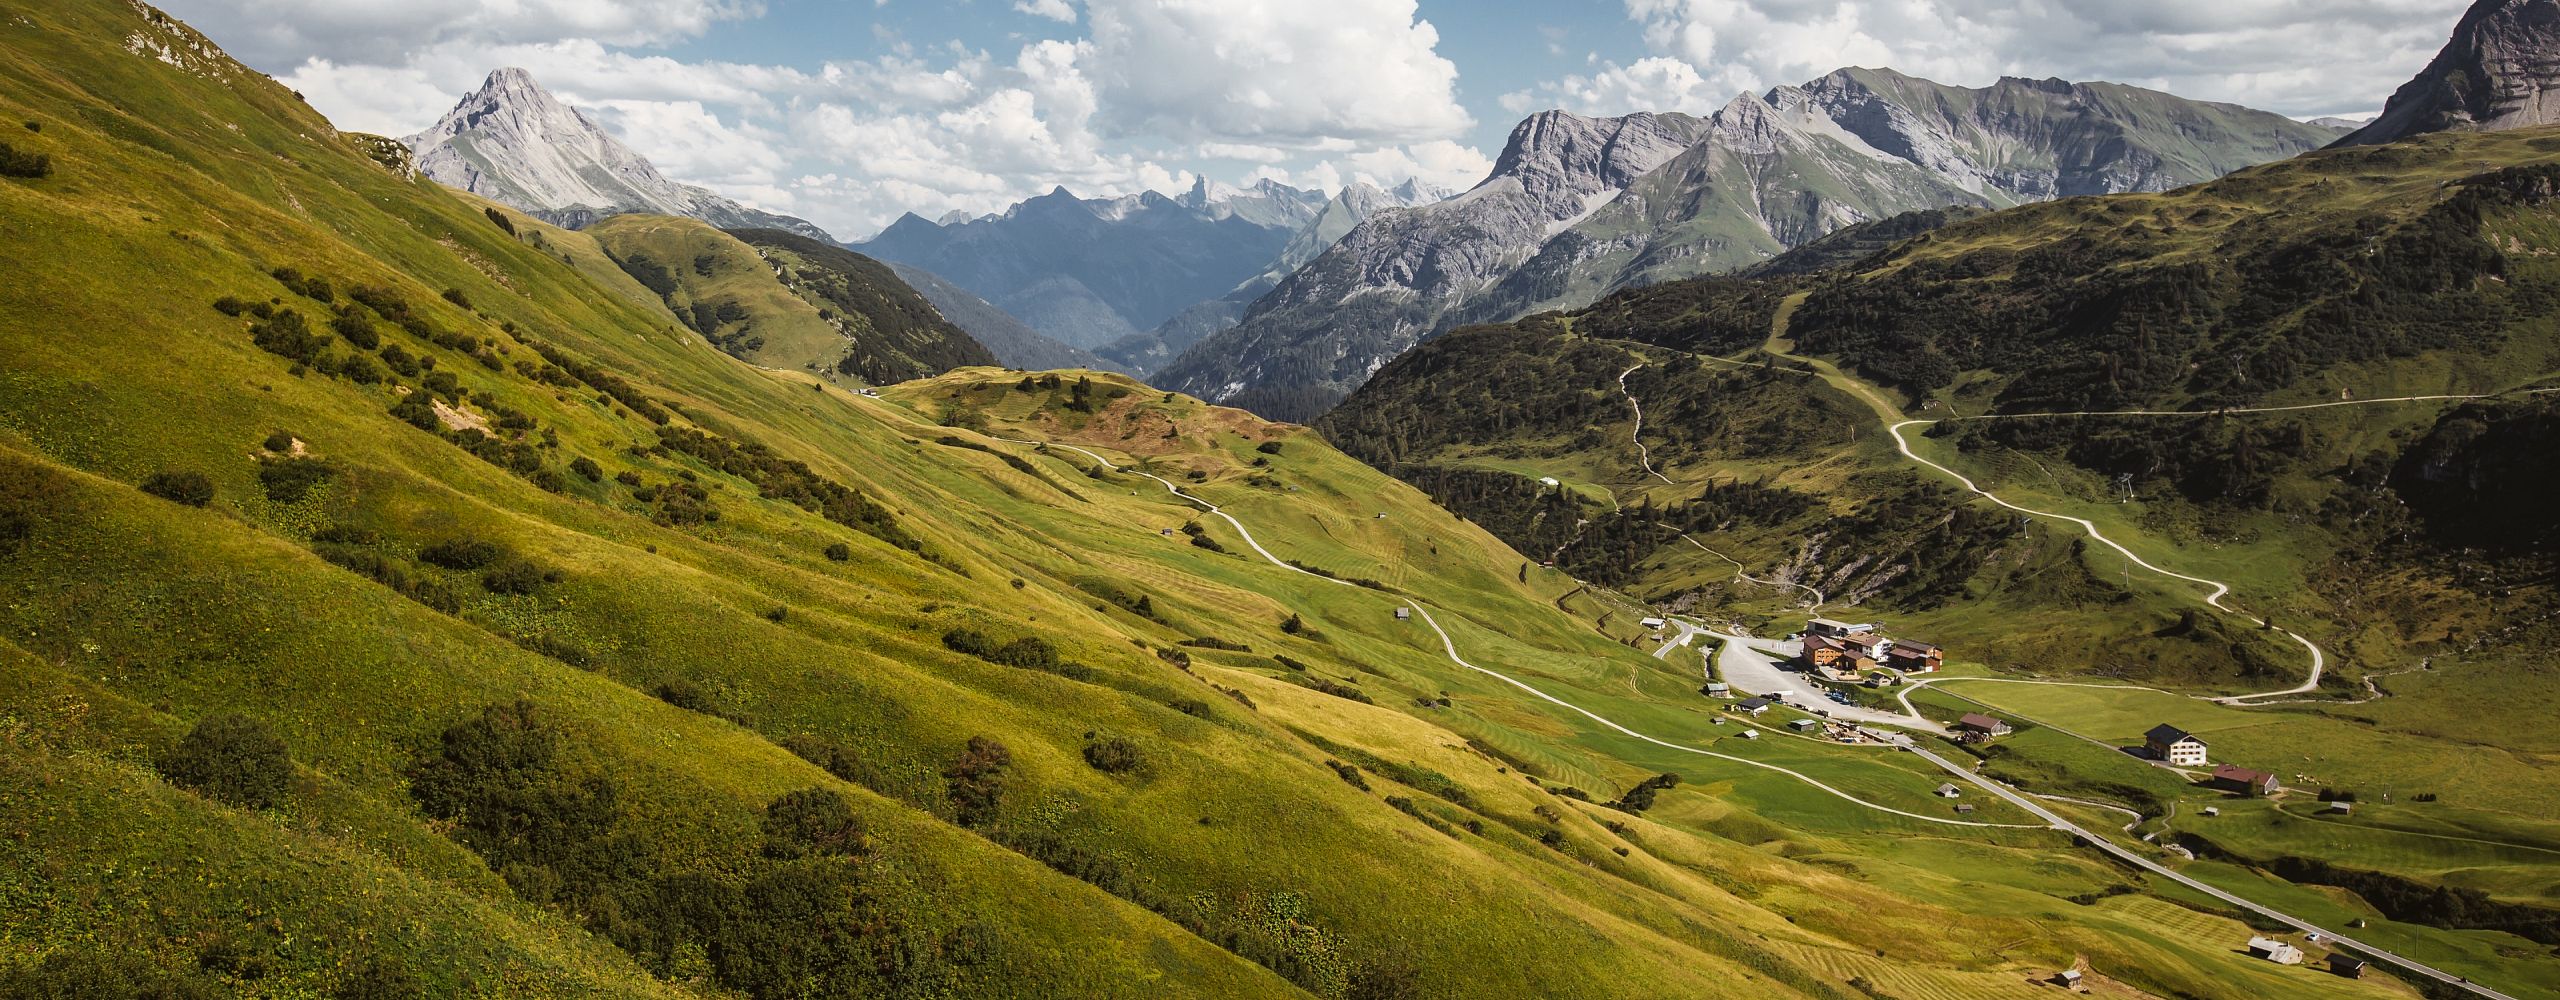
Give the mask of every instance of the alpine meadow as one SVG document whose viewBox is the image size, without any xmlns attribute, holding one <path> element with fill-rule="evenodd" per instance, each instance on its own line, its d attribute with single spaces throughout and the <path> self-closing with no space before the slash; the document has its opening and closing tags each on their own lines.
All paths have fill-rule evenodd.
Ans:
<svg viewBox="0 0 2560 1000">
<path fill-rule="evenodd" d="M 853 4 L 0 0 L 0 1000 L 1005 997 L 1555 998 L 2560 998 L 2560 346 L 2560 0 L 2485 0 L 2337 14 L 2389 20 L 2396 93 L 2361 93 L 2344 59 L 2225 38 L 2331 33 L 2327 14 L 2177 11 L 2174 29 L 2091 10 L 1924 0 L 1929 24 L 2015 17 L 2015 30 L 1904 39 L 1865 1 L 1481 5 L 1435 0 Z M 1876 46 L 1956 82 L 1852 65 Z M 2103 59 L 2073 48 L 2064 21 L 2123 44 Z"/>
</svg>

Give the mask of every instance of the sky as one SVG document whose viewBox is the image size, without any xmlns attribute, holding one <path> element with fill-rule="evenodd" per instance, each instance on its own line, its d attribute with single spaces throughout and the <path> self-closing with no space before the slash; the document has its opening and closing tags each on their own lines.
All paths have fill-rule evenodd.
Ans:
<svg viewBox="0 0 2560 1000">
<path fill-rule="evenodd" d="M 672 176 L 860 240 L 902 215 L 987 214 L 1060 185 L 1086 197 L 1187 189 L 1197 177 L 1237 187 L 1262 178 L 1329 190 L 1355 180 L 1389 186 L 1409 178 L 1460 191 L 1482 179 L 1520 117 L 1553 107 L 1592 115 L 1664 110 L 1707 114 L 1739 94 L 1812 79 L 1844 66 L 1886 66 L 1944 83 L 1981 87 L 2004 75 L 2115 81 L 2299 116 L 2369 116 L 2443 44 L 2466 0 L 1420 0 L 161 0 L 239 58 L 295 88 L 343 129 L 399 136 L 425 129 L 497 67 L 520 66 Z"/>
</svg>

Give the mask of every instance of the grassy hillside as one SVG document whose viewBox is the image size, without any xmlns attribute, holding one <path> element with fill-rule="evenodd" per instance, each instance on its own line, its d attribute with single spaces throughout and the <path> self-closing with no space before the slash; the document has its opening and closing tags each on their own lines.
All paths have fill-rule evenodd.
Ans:
<svg viewBox="0 0 2560 1000">
<path fill-rule="evenodd" d="M 602 220 L 584 230 L 630 278 L 656 295 L 680 322 L 724 352 L 765 367 L 803 370 L 881 384 L 934 374 L 959 366 L 994 363 L 993 356 L 942 316 L 884 265 L 840 248 L 776 229 L 723 232 L 695 219 L 625 214 Z"/>
<path fill-rule="evenodd" d="M 2036 996 L 2029 979 L 2076 961 L 2159 996 L 2406 996 L 2389 978 L 2351 982 L 2235 957 L 2243 923 L 2033 828 L 1962 825 L 1913 756 L 1794 738 L 1740 739 L 1695 692 L 1697 667 L 1639 652 L 1625 616 L 1308 433 L 1103 375 L 964 369 L 864 396 L 724 355 L 600 267 L 586 242 L 410 178 L 178 24 L 129 4 L 84 0 L 18 16 L 0 37 L 0 109 L 52 169 L 0 181 L 0 229 L 24 247 L 0 296 L 0 888 L 0 993 L 40 996 L 145 979 L 246 996 L 1801 996 Z M 2461 936 L 2375 917 L 2371 935 L 2550 995 L 2548 975 L 2495 953 L 2526 940 L 2500 931 Z M 1713 757 L 1636 741 L 1449 658 L 1467 660 Z M 1136 470 L 1188 484 L 1278 554 L 1358 586 L 1272 565 L 1239 533 Z M 2167 932 L 2128 901 L 2201 906 Z M 1427 607 L 1450 644 L 1392 609 Z M 1988 801 L 1969 823 L 2022 823 Z"/>
</svg>

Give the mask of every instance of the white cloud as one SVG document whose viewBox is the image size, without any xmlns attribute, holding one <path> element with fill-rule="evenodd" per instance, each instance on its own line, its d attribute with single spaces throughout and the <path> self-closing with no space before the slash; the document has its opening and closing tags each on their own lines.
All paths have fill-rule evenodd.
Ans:
<svg viewBox="0 0 2560 1000">
<path fill-rule="evenodd" d="M 1655 58 L 1677 59 L 1696 73 L 1704 89 L 1647 89 L 1637 71 L 1650 59 L 1625 67 L 1605 64 L 1589 77 L 1569 76 L 1516 95 L 1523 103 L 1663 99 L 1703 93 L 1723 95 L 1809 80 L 1842 66 L 1883 66 L 1946 83 L 1980 87 L 2003 75 L 2113 81 L 2167 90 L 2191 98 L 2231 101 L 2296 115 L 2375 106 L 2433 54 L 2465 7 L 2465 0 L 2233 0 L 2041 0 L 1625 0 L 1626 9 Z M 1617 113 L 1663 106 L 1624 105 L 1584 109 Z M 1654 85 L 1675 82 L 1656 72 Z"/>
<path fill-rule="evenodd" d="M 315 58 L 342 65 L 378 63 L 402 53 L 449 43 L 514 44 L 583 39 L 614 46 L 656 45 L 698 36 L 715 23 L 761 15 L 764 6 L 757 0 L 166 0 L 161 6 L 221 42 L 230 53 L 254 65 L 292 65 Z"/>
<path fill-rule="evenodd" d="M 1184 189 L 1196 170 L 1227 163 L 1251 179 L 1286 176 L 1331 188 L 1348 178 L 1469 185 L 1490 167 L 1480 152 L 1453 142 L 1476 124 L 1457 100 L 1457 67 L 1438 54 L 1439 34 L 1410 0 L 1014 0 L 1016 11 L 1066 24 L 1084 23 L 1080 38 L 1016 40 L 994 53 L 955 41 L 908 40 L 883 21 L 872 23 L 875 56 L 800 67 L 682 59 L 662 51 L 730 21 L 761 16 L 761 0 L 166 0 L 249 63 L 271 69 L 344 128 L 399 136 L 427 126 L 496 66 L 520 66 L 672 176 L 774 210 L 805 216 L 843 237 L 861 236 L 910 209 L 931 218 L 955 209 L 984 214 L 1061 185 L 1087 196 Z"/>
<path fill-rule="evenodd" d="M 1074 8 L 1064 0 L 1018 0 L 1012 5 L 1015 10 L 1022 13 L 1071 24 L 1077 20 L 1077 14 Z"/>
<path fill-rule="evenodd" d="M 1154 134 L 1182 141 L 1219 139 L 1293 145 L 1328 138 L 1374 141 L 1411 141 L 1455 137 L 1474 124 L 1456 97 L 1457 67 L 1437 53 L 1438 32 L 1429 22 L 1417 20 L 1414 0 L 1087 0 L 1091 34 L 1085 67 L 1105 100 L 1112 126 L 1123 134 Z"/>
<path fill-rule="evenodd" d="M 1682 59 L 1654 55 L 1625 66 L 1603 60 L 1591 75 L 1570 74 L 1534 88 L 1503 95 L 1497 103 L 1517 116 L 1557 108 L 1584 114 L 1615 115 L 1635 110 L 1711 112 L 1734 96 L 1737 90 L 1719 88 Z"/>
<path fill-rule="evenodd" d="M 1391 187 L 1409 178 L 1417 178 L 1426 184 L 1454 190 L 1463 190 L 1473 187 L 1490 173 L 1495 163 L 1480 150 L 1447 140 L 1434 140 L 1401 147 L 1386 147 L 1352 154 L 1343 158 L 1355 177 L 1381 187 Z"/>
</svg>

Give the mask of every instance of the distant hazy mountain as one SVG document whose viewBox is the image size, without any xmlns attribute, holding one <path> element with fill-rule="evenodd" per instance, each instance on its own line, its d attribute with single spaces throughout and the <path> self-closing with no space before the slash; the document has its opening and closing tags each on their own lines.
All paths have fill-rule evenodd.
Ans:
<svg viewBox="0 0 2560 1000">
<path fill-rule="evenodd" d="M 927 299 L 949 321 L 983 345 L 1006 367 L 1033 370 L 1085 368 L 1117 371 L 1118 366 L 1081 349 L 1074 348 L 1032 329 L 1000 308 L 930 272 L 909 264 L 891 263 L 887 266 L 905 283 Z"/>
<path fill-rule="evenodd" d="M 2339 146 L 2379 144 L 2414 135 L 2444 131 L 2490 131 L 2560 123 L 2560 0 L 2478 0 L 2458 22 L 2450 39 L 2434 60 L 2390 97 L 2381 116 L 2338 142 Z"/>
<path fill-rule="evenodd" d="M 556 99 L 522 69 L 502 68 L 491 73 L 479 90 L 467 96 L 430 129 L 399 140 L 411 150 L 421 171 L 440 183 L 508 204 L 555 224 L 580 229 L 612 214 L 637 213 L 691 217 L 721 228 L 774 228 L 832 242 L 832 237 L 808 221 L 749 208 L 700 187 L 674 182 L 579 112 Z"/>
<path fill-rule="evenodd" d="M 1298 230 L 1268 267 L 1223 296 L 1196 304 L 1150 331 L 1115 341 L 1097 351 L 1127 371 L 1144 375 L 1172 360 L 1197 341 L 1236 325 L 1253 302 L 1371 216 L 1387 209 L 1413 207 L 1443 200 L 1450 195 L 1447 191 L 1411 180 L 1386 191 L 1364 182 L 1355 182 L 1327 201 L 1317 215 Z"/>
<path fill-rule="evenodd" d="M 1300 230 L 1315 221 L 1327 204 L 1325 195 L 1266 181 L 1244 191 L 1201 184 L 1178 199 L 1151 192 L 1109 199 L 1083 199 L 1061 187 L 995 215 L 936 223 L 909 213 L 857 249 L 872 256 L 925 269 L 989 301 L 1050 338 L 1087 350 L 1150 331 L 1197 303 L 1218 298 L 1267 268 Z"/>
<path fill-rule="evenodd" d="M 1538 310 L 1584 306 L 1613 289 L 1754 265 L 1838 229 L 1913 211 L 1957 205 L 1992 208 L 2072 195 L 2165 190 L 2319 147 L 2339 132 L 2262 112 L 2113 84 L 2008 78 L 1986 88 L 1949 87 L 1886 70 L 1845 69 L 1803 85 L 1743 96 L 1704 119 L 1672 114 L 1593 119 L 1551 111 L 1521 122 L 1490 178 L 1464 195 L 1415 212 L 1391 213 L 1364 223 L 1250 306 L 1239 326 L 1194 345 L 1155 378 L 1160 384 L 1283 419 L 1309 419 L 1415 341 L 1461 322 L 1500 321 Z"/>
</svg>

